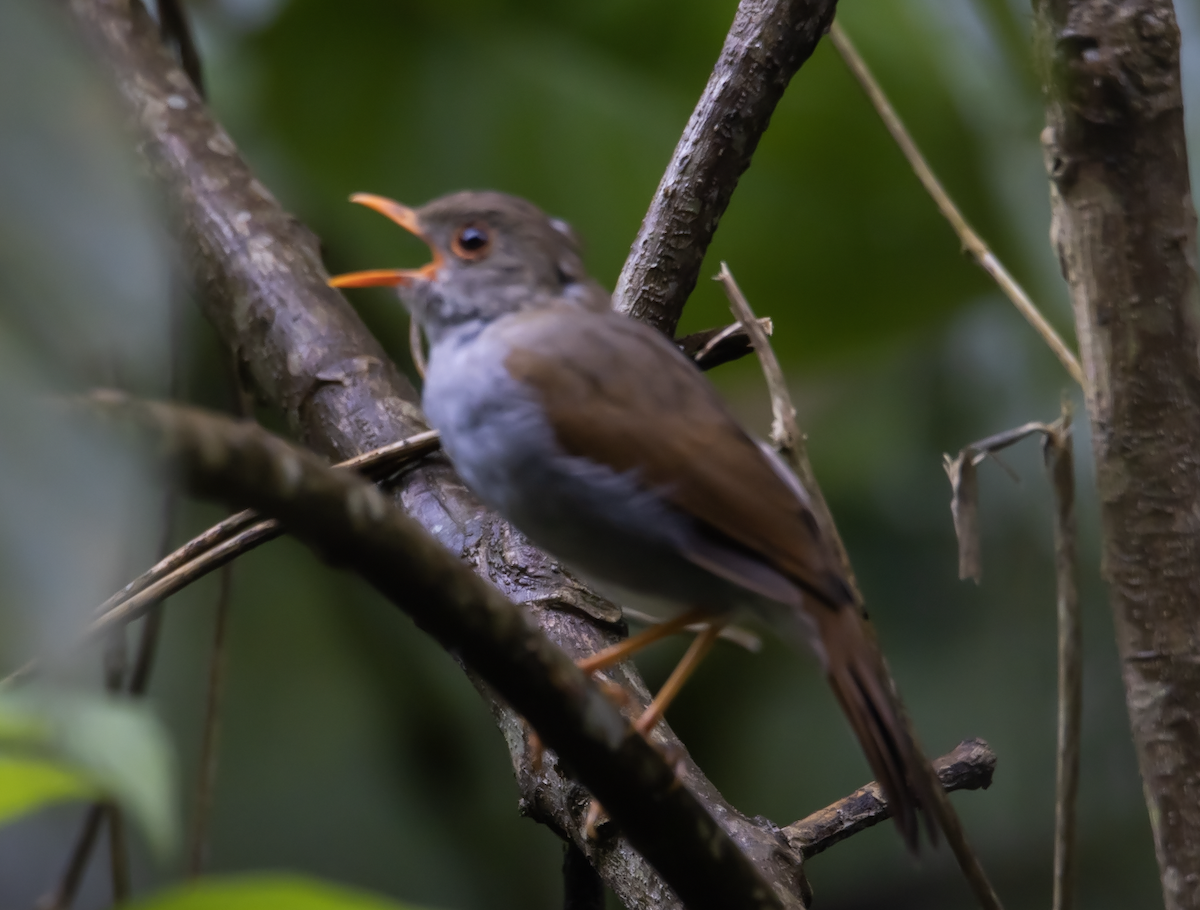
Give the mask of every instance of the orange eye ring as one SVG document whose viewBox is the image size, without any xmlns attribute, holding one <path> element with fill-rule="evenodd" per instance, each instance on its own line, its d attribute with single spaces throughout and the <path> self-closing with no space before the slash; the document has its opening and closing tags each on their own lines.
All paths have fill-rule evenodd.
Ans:
<svg viewBox="0 0 1200 910">
<path fill-rule="evenodd" d="M 492 246 L 492 234 L 487 225 L 481 222 L 471 222 L 464 225 L 457 230 L 451 242 L 451 252 L 457 257 L 466 261 L 478 261 L 484 259 L 490 254 Z"/>
</svg>

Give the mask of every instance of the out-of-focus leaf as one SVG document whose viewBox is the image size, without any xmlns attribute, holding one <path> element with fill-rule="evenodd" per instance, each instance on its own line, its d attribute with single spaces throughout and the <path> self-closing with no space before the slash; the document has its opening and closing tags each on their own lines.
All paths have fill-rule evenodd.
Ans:
<svg viewBox="0 0 1200 910">
<path fill-rule="evenodd" d="M 54 762 L 33 758 L 11 757 L 0 755 L 0 824 L 6 823 L 28 813 L 55 803 L 95 797 L 99 791 L 84 775 L 71 768 Z"/>
<path fill-rule="evenodd" d="M 0 760 L 40 759 L 45 769 L 55 766 L 63 773 L 78 776 L 75 795 L 102 794 L 118 803 L 137 821 L 153 849 L 161 855 L 170 854 L 178 844 L 179 826 L 176 798 L 174 756 L 168 737 L 153 712 L 145 705 L 98 694 L 44 688 L 0 693 Z M 40 786 L 50 796 L 39 801 L 66 797 L 64 779 L 52 784 L 48 771 L 42 775 L 14 776 L 13 785 L 34 787 L 34 792 L 0 795 L 0 806 L 25 800 L 32 809 Z M 0 792 L 7 786 L 7 779 L 0 779 Z"/>
<path fill-rule="evenodd" d="M 299 876 L 281 875 L 253 875 L 219 878 L 207 878 L 195 883 L 163 891 L 148 899 L 132 905 L 128 910 L 417 910 L 413 905 L 395 902 L 379 896 Z"/>
</svg>

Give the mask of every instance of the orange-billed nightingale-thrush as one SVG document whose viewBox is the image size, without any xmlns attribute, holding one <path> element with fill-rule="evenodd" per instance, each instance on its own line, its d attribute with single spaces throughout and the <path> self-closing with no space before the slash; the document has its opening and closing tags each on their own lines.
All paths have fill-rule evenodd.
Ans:
<svg viewBox="0 0 1200 910">
<path fill-rule="evenodd" d="M 496 192 L 459 192 L 414 210 L 382 197 L 359 193 L 351 199 L 380 212 L 430 245 L 433 259 L 422 268 L 373 270 L 334 277 L 334 287 L 392 285 L 427 335 L 430 347 L 422 404 L 453 465 L 473 492 L 546 550 L 587 576 L 677 607 L 678 616 L 580 662 L 587 672 L 615 664 L 649 642 L 698 622 L 706 625 L 637 726 L 646 735 L 734 612 L 748 609 L 790 643 L 803 643 L 814 651 L 890 803 L 904 840 L 915 851 L 919 833 L 918 813 L 930 813 L 925 760 L 907 733 L 889 690 L 882 662 L 804 487 L 773 451 L 742 428 L 698 368 L 661 333 L 612 311 L 610 295 L 586 275 L 570 228 L 521 199 Z"/>
</svg>

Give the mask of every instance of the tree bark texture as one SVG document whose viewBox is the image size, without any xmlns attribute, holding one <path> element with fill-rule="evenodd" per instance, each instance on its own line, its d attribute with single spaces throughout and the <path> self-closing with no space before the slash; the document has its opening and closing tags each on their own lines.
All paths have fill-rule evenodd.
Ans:
<svg viewBox="0 0 1200 910">
<path fill-rule="evenodd" d="M 192 86 L 160 44 L 157 31 L 137 0 L 64 0 L 68 10 L 111 69 L 140 136 L 142 157 L 170 206 L 186 262 L 206 314 L 237 358 L 242 374 L 263 399 L 283 410 L 293 431 L 310 448 L 337 461 L 389 443 L 425 428 L 415 393 L 340 294 L 326 286 L 316 238 L 283 209 L 249 171 L 228 135 L 210 116 Z M 620 610 L 579 583 L 495 515 L 479 506 L 444 460 L 435 458 L 405 475 L 397 490 L 400 503 L 421 525 L 525 611 L 550 639 L 574 656 L 586 655 L 618 640 Z M 524 811 L 553 828 L 587 855 L 624 905 L 630 908 L 675 908 L 682 904 L 623 835 L 601 825 L 597 838 L 586 838 L 582 830 L 589 799 L 583 788 L 560 769 L 552 753 L 537 763 L 526 725 L 513 710 L 483 687 L 511 752 Z M 784 907 L 802 907 L 808 891 L 800 855 L 769 821 L 748 819 L 727 803 L 693 763 L 665 723 L 655 739 L 681 757 L 679 777 L 755 865 Z M 650 698 L 636 672 L 626 663 L 609 674 L 645 705 Z"/>
<path fill-rule="evenodd" d="M 1200 372 L 1195 214 L 1189 184 L 1179 66 L 1180 37 L 1170 0 L 1035 0 L 1036 37 L 1047 95 L 1047 125 L 1042 136 L 1054 210 L 1050 235 L 1071 291 L 1086 380 L 1104 536 L 1103 570 L 1110 590 L 1131 724 L 1151 820 L 1166 906 L 1172 910 L 1200 907 Z"/>
<path fill-rule="evenodd" d="M 703 94 L 685 128 L 638 233 L 614 291 L 614 306 L 672 336 L 685 304 L 696 283 L 704 256 L 740 177 L 749 165 L 758 142 L 791 78 L 812 53 L 833 20 L 837 0 L 741 0 L 719 59 Z"/>
<path fill-rule="evenodd" d="M 782 906 L 746 856 L 718 826 L 689 788 L 680 786 L 672 767 L 621 715 L 616 704 L 526 617 L 524 613 L 393 503 L 381 488 L 353 472 L 333 468 L 311 451 L 295 446 L 254 423 L 183 406 L 133 401 L 118 393 L 102 393 L 92 397 L 92 406 L 147 430 L 159 456 L 190 492 L 275 516 L 295 535 L 331 562 L 357 572 L 481 678 L 534 727 L 549 750 L 541 760 L 566 763 L 615 816 L 631 841 L 694 910 L 782 910 Z"/>
</svg>

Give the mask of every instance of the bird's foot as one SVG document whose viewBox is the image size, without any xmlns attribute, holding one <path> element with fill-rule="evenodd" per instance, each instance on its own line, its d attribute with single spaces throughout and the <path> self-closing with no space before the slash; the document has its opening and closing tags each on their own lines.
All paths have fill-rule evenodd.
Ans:
<svg viewBox="0 0 1200 910">
<path fill-rule="evenodd" d="M 590 841 L 595 841 L 599 839 L 601 827 L 607 825 L 610 820 L 598 800 L 592 798 L 589 803 L 583 827 L 583 836 Z"/>
<path fill-rule="evenodd" d="M 530 766 L 535 774 L 540 774 L 542 770 L 545 748 L 539 736 L 533 728 L 526 723 L 527 731 L 526 739 L 527 749 L 527 755 Z"/>
</svg>

